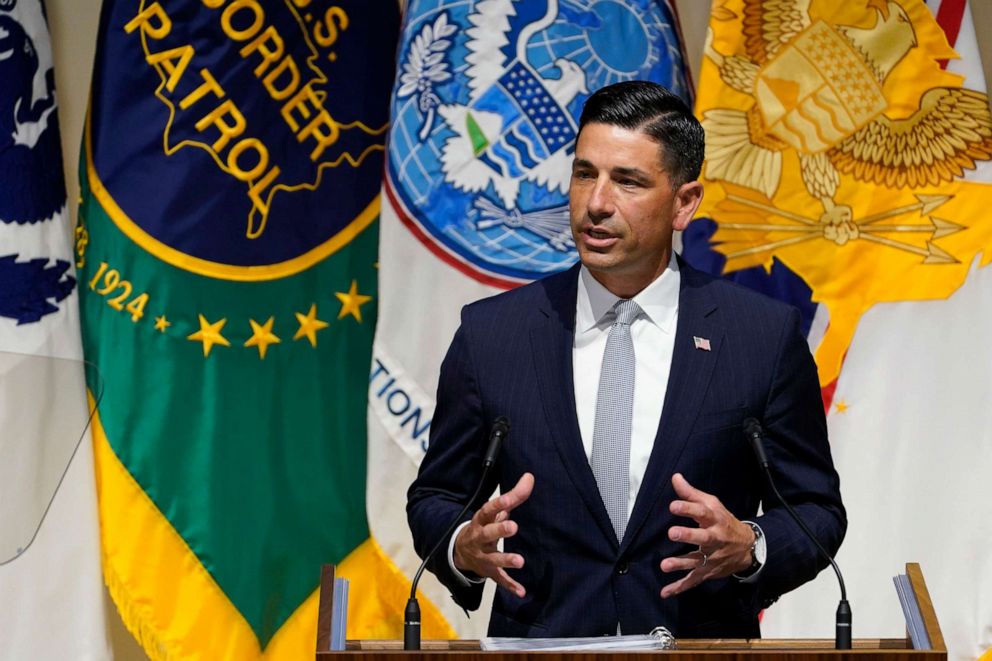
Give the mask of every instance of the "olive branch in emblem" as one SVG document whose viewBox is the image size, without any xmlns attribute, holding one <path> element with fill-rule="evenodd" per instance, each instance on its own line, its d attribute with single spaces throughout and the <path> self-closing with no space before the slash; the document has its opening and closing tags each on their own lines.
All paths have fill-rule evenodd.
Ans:
<svg viewBox="0 0 992 661">
<path fill-rule="evenodd" d="M 434 84 L 446 81 L 452 77 L 448 69 L 448 63 L 444 61 L 445 52 L 451 45 L 450 36 L 456 31 L 456 27 L 448 22 L 447 13 L 442 13 L 433 24 L 426 24 L 412 44 L 407 61 L 403 64 L 403 72 L 400 77 L 401 86 L 396 94 L 399 99 L 418 93 L 418 109 L 426 115 L 419 135 L 422 140 L 426 138 L 434 122 L 435 109 L 440 103 L 440 99 L 433 90 Z"/>
</svg>

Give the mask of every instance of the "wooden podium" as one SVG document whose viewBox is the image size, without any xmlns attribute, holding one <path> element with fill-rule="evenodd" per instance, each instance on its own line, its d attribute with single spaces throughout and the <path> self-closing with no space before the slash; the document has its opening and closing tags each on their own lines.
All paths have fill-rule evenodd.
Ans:
<svg viewBox="0 0 992 661">
<path fill-rule="evenodd" d="M 914 650 L 909 637 L 892 639 L 854 639 L 852 650 L 835 650 L 833 639 L 762 639 L 748 640 L 726 639 L 681 639 L 677 641 L 678 649 L 670 651 L 606 652 L 482 652 L 478 640 L 423 641 L 421 651 L 405 652 L 401 640 L 349 640 L 345 651 L 330 652 L 330 603 L 325 597 L 325 571 L 322 576 L 318 622 L 316 660 L 321 661 L 353 656 L 364 661 L 548 661 L 645 661 L 657 655 L 674 655 L 686 660 L 697 659 L 728 661 L 831 661 L 845 659 L 864 661 L 947 661 L 947 650 L 919 564 L 907 562 L 906 571 L 913 589 L 913 596 L 920 609 L 931 645 L 930 650 Z"/>
</svg>

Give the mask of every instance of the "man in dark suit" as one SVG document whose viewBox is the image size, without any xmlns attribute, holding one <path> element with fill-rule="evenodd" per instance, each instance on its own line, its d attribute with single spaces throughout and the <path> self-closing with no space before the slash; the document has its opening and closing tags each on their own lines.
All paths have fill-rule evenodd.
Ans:
<svg viewBox="0 0 992 661">
<path fill-rule="evenodd" d="M 742 421 L 753 416 L 765 425 L 767 450 L 780 489 L 828 551 L 837 551 L 847 524 L 828 444 L 816 371 L 794 309 L 690 268 L 672 252 L 672 231 L 686 228 L 701 200 L 702 128 L 679 98 L 653 83 L 631 82 L 606 87 L 589 97 L 581 117 L 569 193 L 572 234 L 582 263 L 567 271 L 466 307 L 441 371 L 429 450 L 408 496 L 408 515 L 417 551 L 424 556 L 476 489 L 493 420 L 504 415 L 513 425 L 482 495 L 499 487 L 503 495 L 484 503 L 482 497 L 429 566 L 464 608 L 478 608 L 485 578 L 498 584 L 488 631 L 495 636 L 582 636 L 646 632 L 662 624 L 679 637 L 758 637 L 757 613 L 783 593 L 813 578 L 826 564 L 769 491 L 742 432 Z"/>
</svg>

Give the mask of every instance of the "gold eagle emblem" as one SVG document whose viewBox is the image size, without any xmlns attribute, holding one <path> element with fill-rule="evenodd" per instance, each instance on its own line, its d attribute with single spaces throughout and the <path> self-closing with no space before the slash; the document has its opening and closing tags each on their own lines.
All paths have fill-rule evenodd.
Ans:
<svg viewBox="0 0 992 661">
<path fill-rule="evenodd" d="M 710 30 L 704 54 L 714 63 L 724 84 L 753 98 L 753 105 L 744 109 L 716 108 L 705 111 L 701 118 L 707 134 L 706 177 L 758 191 L 770 199 L 778 189 L 786 149 L 797 151 L 805 189 L 823 205 L 819 222 L 823 237 L 840 245 L 859 238 L 863 223 L 855 222 L 850 206 L 836 202 L 839 172 L 860 181 L 893 188 L 933 186 L 952 181 L 981 160 L 992 158 L 992 116 L 985 94 L 956 87 L 936 87 L 921 91 L 918 109 L 907 117 L 891 117 L 883 88 L 886 78 L 917 43 L 913 25 L 903 7 L 894 0 L 868 0 L 865 7 L 874 12 L 874 25 L 864 28 L 810 19 L 810 0 L 744 0 L 742 27 L 744 56 L 720 54 L 714 47 Z"/>
</svg>

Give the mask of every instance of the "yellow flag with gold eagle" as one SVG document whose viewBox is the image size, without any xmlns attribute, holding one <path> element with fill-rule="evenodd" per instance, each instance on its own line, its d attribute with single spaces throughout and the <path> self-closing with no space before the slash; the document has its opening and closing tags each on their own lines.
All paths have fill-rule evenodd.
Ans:
<svg viewBox="0 0 992 661">
<path fill-rule="evenodd" d="M 823 385 L 834 381 L 861 315 L 880 302 L 946 298 L 963 283 L 973 256 L 992 244 L 992 223 L 981 220 L 992 198 L 989 188 L 961 179 L 965 172 L 992 155 L 992 119 L 985 94 L 963 88 L 961 77 L 941 69 L 939 60 L 956 56 L 930 11 L 921 0 L 851 2 L 726 0 L 715 5 L 705 52 L 696 108 L 707 133 L 706 194 L 700 214 L 712 217 L 719 225 L 711 241 L 726 259 L 725 272 L 779 261 L 809 285 L 813 300 L 829 310 L 829 326 L 816 354 Z"/>
<path fill-rule="evenodd" d="M 837 557 L 847 580 L 856 637 L 903 637 L 906 627 L 890 580 L 909 561 L 921 562 L 951 659 L 973 659 L 992 648 L 992 599 L 979 578 L 992 572 L 992 511 L 981 476 L 992 471 L 992 345 L 986 339 L 992 332 L 992 221 L 985 212 L 992 204 L 992 120 L 977 51 L 975 24 L 965 0 L 874 0 L 840 3 L 823 0 L 715 0 L 697 94 L 697 113 L 708 132 L 702 216 L 684 235 L 684 254 L 691 262 L 797 305 L 818 364 L 834 457 L 850 519 L 847 537 Z M 762 634 L 773 637 L 832 636 L 832 607 L 839 591 L 832 575 L 825 575 L 785 597 L 765 614 Z"/>
</svg>

